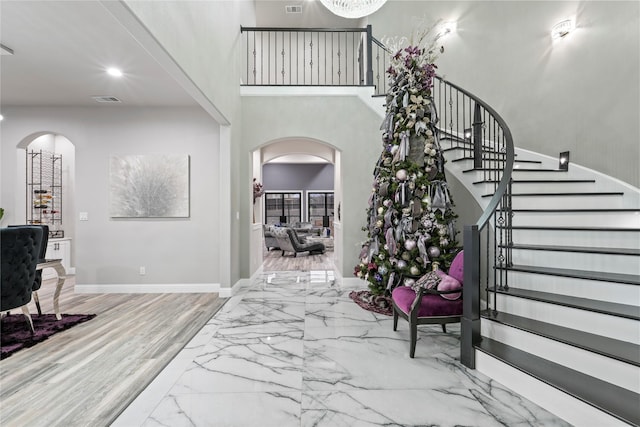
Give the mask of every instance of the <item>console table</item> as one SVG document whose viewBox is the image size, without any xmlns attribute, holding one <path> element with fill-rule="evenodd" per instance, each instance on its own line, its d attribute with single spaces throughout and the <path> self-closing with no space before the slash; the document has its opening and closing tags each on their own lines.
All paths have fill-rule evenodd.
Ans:
<svg viewBox="0 0 640 427">
<path fill-rule="evenodd" d="M 57 281 L 56 288 L 53 299 L 54 312 L 56 316 L 57 320 L 61 320 L 61 316 L 59 308 L 59 302 L 58 300 L 63 286 L 66 279 L 66 271 L 62 263 L 62 259 L 48 259 L 43 262 L 37 264 L 36 270 L 42 270 L 45 268 L 52 268 L 56 271 L 57 275 Z M 34 293 L 35 298 L 37 299 L 37 294 Z"/>
</svg>

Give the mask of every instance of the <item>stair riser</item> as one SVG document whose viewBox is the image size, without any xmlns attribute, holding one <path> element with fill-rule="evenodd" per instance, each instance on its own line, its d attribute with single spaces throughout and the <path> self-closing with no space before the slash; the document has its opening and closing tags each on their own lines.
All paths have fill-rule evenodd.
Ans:
<svg viewBox="0 0 640 427">
<path fill-rule="evenodd" d="M 567 394 L 512 367 L 481 351 L 476 351 L 476 369 L 501 384 L 562 418 L 573 425 L 581 426 L 629 427 L 625 423 L 592 406 L 572 397 Z"/>
<path fill-rule="evenodd" d="M 512 251 L 512 260 L 515 265 L 525 265 L 546 267 L 569 268 L 577 270 L 609 272 L 614 273 L 631 274 L 640 276 L 640 256 L 630 256 L 603 254 L 598 254 L 552 251 L 530 250 L 517 249 Z"/>
<path fill-rule="evenodd" d="M 640 286 L 625 284 L 603 282 L 564 277 L 550 276 L 519 272 L 509 272 L 509 281 L 510 287 L 577 297 L 628 305 L 633 305 L 640 306 Z"/>
<path fill-rule="evenodd" d="M 539 226 L 543 225 L 566 226 L 587 226 L 640 228 L 640 212 L 514 212 L 513 225 L 535 225 Z M 640 247 L 640 238 L 637 245 Z"/>
<path fill-rule="evenodd" d="M 612 231 L 591 231 L 561 230 L 543 230 L 515 229 L 512 236 L 514 243 L 545 245 L 564 245 L 594 247 L 625 248 L 638 248 L 640 240 L 640 232 Z"/>
<path fill-rule="evenodd" d="M 623 197 L 618 195 L 590 196 L 581 195 L 579 196 L 514 196 L 512 199 L 512 209 L 529 209 L 533 208 L 540 209 L 585 209 L 608 208 L 612 209 L 619 208 L 623 208 Z"/>
<path fill-rule="evenodd" d="M 486 319 L 482 319 L 481 325 L 482 335 L 570 368 L 630 390 L 636 393 L 640 393 L 640 382 L 637 381 L 638 367 L 595 353 L 534 334 Z"/>
<path fill-rule="evenodd" d="M 526 184 L 525 183 L 513 183 L 512 190 L 513 193 L 545 193 L 556 192 L 571 193 L 592 192 L 599 191 L 590 183 L 552 183 L 554 184 L 544 183 Z M 479 183 L 474 185 L 474 190 L 482 195 L 493 194 L 496 187 L 496 183 Z"/>
<path fill-rule="evenodd" d="M 528 180 L 551 179 L 582 179 L 582 177 L 575 177 L 571 175 L 566 172 L 561 172 L 544 170 L 538 171 L 524 171 L 518 169 L 532 169 L 530 168 L 514 168 L 512 175 L 513 180 Z"/>
<path fill-rule="evenodd" d="M 529 193 L 552 192 L 573 192 L 577 193 L 584 192 L 591 192 L 598 191 L 596 188 L 594 183 L 586 182 L 588 183 L 564 183 L 560 182 L 556 183 L 522 183 L 514 182 L 512 186 L 512 191 L 515 193 Z M 562 177 L 557 179 L 563 179 Z"/>
<path fill-rule="evenodd" d="M 509 313 L 537 320 L 608 337 L 614 339 L 640 344 L 640 321 L 623 318 L 566 307 L 499 294 L 497 299 L 498 311 Z"/>
</svg>

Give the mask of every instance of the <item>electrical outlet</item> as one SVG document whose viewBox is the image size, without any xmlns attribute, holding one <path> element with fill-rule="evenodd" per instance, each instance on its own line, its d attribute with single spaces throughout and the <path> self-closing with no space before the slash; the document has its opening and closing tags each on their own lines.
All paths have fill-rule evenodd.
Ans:
<svg viewBox="0 0 640 427">
<path fill-rule="evenodd" d="M 79 215 L 79 220 L 82 221 L 88 221 L 88 212 L 80 212 Z"/>
<path fill-rule="evenodd" d="M 144 266 L 140 266 L 139 270 L 139 274 L 142 275 L 146 275 L 146 268 Z"/>
</svg>

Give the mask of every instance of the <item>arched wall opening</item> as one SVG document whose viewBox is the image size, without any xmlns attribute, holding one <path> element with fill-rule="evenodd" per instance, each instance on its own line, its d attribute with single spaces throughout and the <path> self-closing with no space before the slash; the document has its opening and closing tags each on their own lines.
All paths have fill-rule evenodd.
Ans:
<svg viewBox="0 0 640 427">
<path fill-rule="evenodd" d="M 265 165 L 289 164 L 294 165 L 331 165 L 333 170 L 332 188 L 312 188 L 313 190 L 333 192 L 333 209 L 331 213 L 331 223 L 329 228 L 334 242 L 333 256 L 336 267 L 341 273 L 342 235 L 342 230 L 337 211 L 342 199 L 342 184 L 340 166 L 341 151 L 332 145 L 326 142 L 311 138 L 299 137 L 288 137 L 266 142 L 251 152 L 251 167 L 252 179 L 261 184 L 265 176 L 264 169 Z M 252 274 L 262 266 L 263 254 L 263 225 L 265 221 L 265 196 L 257 199 L 250 204 L 253 210 L 250 216 L 254 219 L 252 224 L 250 244 L 251 261 L 250 266 Z M 308 220 L 308 205 L 305 201 L 302 208 L 305 212 L 300 216 L 304 220 Z M 292 181 L 290 190 L 295 190 L 296 183 Z"/>
<path fill-rule="evenodd" d="M 41 223 L 49 225 L 53 237 L 49 241 L 49 247 L 53 247 L 55 243 L 60 243 L 64 241 L 69 249 L 68 259 L 64 259 L 63 263 L 68 274 L 75 274 L 75 249 L 72 243 L 76 233 L 76 227 L 74 215 L 76 202 L 75 197 L 75 146 L 66 136 L 51 131 L 39 131 L 31 134 L 23 138 L 16 146 L 16 157 L 17 171 L 16 182 L 18 187 L 23 189 L 17 193 L 16 213 L 14 217 L 16 222 L 35 224 Z M 55 186 L 54 193 L 46 200 L 38 196 L 52 191 L 51 186 Z M 48 182 L 53 178 L 53 167 L 58 168 L 59 180 Z M 56 158 L 54 167 L 52 157 Z M 33 194 L 37 188 L 39 193 Z"/>
</svg>

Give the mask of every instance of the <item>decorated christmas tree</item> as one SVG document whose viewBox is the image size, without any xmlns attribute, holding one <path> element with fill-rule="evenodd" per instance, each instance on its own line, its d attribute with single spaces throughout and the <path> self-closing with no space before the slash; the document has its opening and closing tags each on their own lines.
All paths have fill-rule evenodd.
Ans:
<svg viewBox="0 0 640 427">
<path fill-rule="evenodd" d="M 444 159 L 438 136 L 438 116 L 431 97 L 436 66 L 433 62 L 442 49 L 436 46 L 437 36 L 425 46 L 425 40 L 432 29 L 424 32 L 417 42 L 407 47 L 400 47 L 401 43 L 396 43 L 396 52 L 391 59 L 391 65 L 387 71 L 390 89 L 386 97 L 386 116 L 381 127 L 383 148 L 374 170 L 373 188 L 367 210 L 367 224 L 363 229 L 367 234 L 367 240 L 363 243 L 359 263 L 355 268 L 355 275 L 367 281 L 370 291 L 374 296 L 387 294 L 395 287 L 401 285 L 412 285 L 414 281 L 431 270 L 433 263 L 437 262 L 441 268 L 447 269 L 457 249 L 454 225 L 455 214 L 444 171 Z"/>
</svg>

